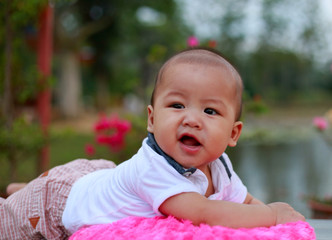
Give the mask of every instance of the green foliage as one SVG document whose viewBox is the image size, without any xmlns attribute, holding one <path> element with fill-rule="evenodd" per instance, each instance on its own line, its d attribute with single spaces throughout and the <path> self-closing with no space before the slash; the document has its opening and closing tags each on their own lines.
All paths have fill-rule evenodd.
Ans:
<svg viewBox="0 0 332 240">
<path fill-rule="evenodd" d="M 34 100 L 34 97 L 39 90 L 37 82 L 39 78 L 39 74 L 36 62 L 36 57 L 34 52 L 36 47 L 36 27 L 41 9 L 49 3 L 46 0 L 42 1 L 34 0 L 30 1 L 9 0 L 0 2 L 0 16 L 4 21 L 3 27 L 0 31 L 0 47 L 6 51 L 0 59 L 0 78 L 6 80 L 0 82 L 0 96 L 4 98 L 0 100 L 1 105 L 0 120 L 0 160 L 6 162 L 8 165 L 7 177 L 13 181 L 17 180 L 17 165 L 28 158 L 36 158 L 41 148 L 44 144 L 44 138 L 42 132 L 37 124 L 27 121 L 22 117 L 17 105 L 24 103 L 29 100 Z"/>
<path fill-rule="evenodd" d="M 216 39 L 218 43 L 218 48 L 239 70 L 244 81 L 246 89 L 250 95 L 252 97 L 258 94 L 268 101 L 278 102 L 282 103 L 292 101 L 295 92 L 308 92 L 317 91 L 317 89 L 325 90 L 327 94 L 331 94 L 331 71 L 327 67 L 321 68 L 321 56 L 327 44 L 324 40 L 327 29 L 323 29 L 324 23 L 319 17 L 318 6 L 319 2 L 307 0 L 301 0 L 294 2 L 283 0 L 244 1 L 236 1 L 226 0 L 217 4 L 223 5 L 224 12 L 221 16 L 219 25 L 220 27 L 221 35 Z M 248 5 L 261 7 L 261 14 L 254 15 L 259 19 L 259 28 L 253 40 L 249 33 L 253 31 L 248 29 L 246 19 L 248 14 L 246 10 Z M 301 22 L 295 21 L 297 19 L 302 19 Z"/>
<path fill-rule="evenodd" d="M 164 46 L 159 44 L 155 44 L 153 45 L 152 45 L 149 52 L 147 57 L 147 61 L 150 63 L 160 62 L 165 59 L 165 56 L 167 52 L 167 48 Z"/>
<path fill-rule="evenodd" d="M 40 9 L 47 4 L 48 4 L 48 0 L 31 0 L 29 1 L 13 0 L 1 1 L 0 6 L 0 12 L 1 16 L 4 16 L 5 14 L 6 9 L 9 9 L 10 14 L 10 18 L 13 28 L 13 29 L 17 30 L 21 29 L 26 26 L 27 23 L 36 23 L 37 19 L 36 16 L 38 16 Z"/>
<path fill-rule="evenodd" d="M 278 101 L 290 101 L 294 96 L 294 92 L 299 91 L 305 91 L 311 88 L 317 84 L 317 80 L 314 76 L 314 72 L 315 66 L 313 60 L 299 54 L 293 52 L 277 49 L 270 49 L 262 48 L 248 55 L 244 62 L 243 61 L 240 68 L 246 88 L 250 96 L 259 95 L 266 99 Z"/>
<path fill-rule="evenodd" d="M 44 146 L 45 142 L 42 132 L 40 128 L 37 124 L 30 123 L 23 118 L 17 118 L 13 123 L 12 127 L 9 129 L 4 127 L 0 128 L 0 158 L 4 159 L 8 158 L 10 154 L 14 153 L 16 158 L 23 159 L 33 156 L 36 157 L 40 149 Z M 3 121 L 1 121 L 1 126 L 5 125 Z"/>
<path fill-rule="evenodd" d="M 1 19 L 6 19 L 6 11 L 9 13 L 8 18 L 0 31 L 0 45 L 1 49 L 5 49 L 6 40 L 9 40 L 12 47 L 11 50 L 11 63 L 5 62 L 4 53 L 0 59 L 0 77 L 4 79 L 4 66 L 10 64 L 11 68 L 11 82 L 13 99 L 14 103 L 21 103 L 35 96 L 37 91 L 37 82 L 39 74 L 36 62 L 36 54 L 34 53 L 36 45 L 36 28 L 38 21 L 38 19 L 41 9 L 49 2 L 45 0 L 41 1 L 37 0 L 27 1 L 12 0 L 14 1 L 4 1 L 0 3 L 0 15 Z M 4 92 L 3 80 L 0 83 L 0 91 Z"/>
<path fill-rule="evenodd" d="M 244 108 L 246 113 L 253 113 L 257 115 L 259 115 L 267 113 L 269 109 L 267 105 L 263 101 L 259 101 L 251 100 L 246 102 Z"/>
<path fill-rule="evenodd" d="M 299 133 L 298 129 L 286 129 L 288 128 L 282 129 L 281 127 L 274 129 L 267 127 L 261 126 L 263 127 L 256 127 L 247 129 L 242 132 L 241 137 L 239 141 L 240 144 L 254 144 L 252 145 L 258 144 L 262 146 L 284 145 L 302 140 L 308 137 L 306 132 L 302 132 L 304 133 Z"/>
<path fill-rule="evenodd" d="M 177 14 L 175 1 L 170 1 L 166 0 L 158 1 L 147 0 L 141 1 L 130 0 L 124 1 L 111 1 L 101 0 L 96 3 L 86 0 L 81 0 L 67 8 L 62 8 L 57 10 L 57 15 L 60 15 L 62 11 L 75 11 L 80 26 L 97 20 L 92 18 L 89 13 L 93 7 L 98 7 L 102 10 L 103 14 L 99 19 L 108 19 L 109 23 L 107 27 L 90 36 L 84 43 L 93 48 L 95 57 L 91 63 L 84 68 L 84 81 L 90 86 L 84 88 L 86 94 L 91 95 L 96 93 L 98 82 L 107 80 L 107 84 L 112 95 L 118 95 L 123 96 L 130 92 L 136 92 L 140 97 L 144 98 L 146 88 L 154 82 L 156 69 L 159 65 L 163 61 L 177 50 L 185 47 L 185 40 L 188 35 L 188 31 L 181 22 Z M 138 12 L 143 9 L 149 9 L 164 20 L 159 24 L 148 24 L 138 18 Z"/>
<path fill-rule="evenodd" d="M 15 47 L 14 47 L 12 63 L 13 68 L 12 75 L 12 89 L 13 99 L 15 103 L 22 104 L 29 100 L 34 100 L 39 90 L 38 80 L 40 75 L 36 62 L 36 55 L 27 48 L 26 45 L 21 42 L 19 39 Z"/>
</svg>

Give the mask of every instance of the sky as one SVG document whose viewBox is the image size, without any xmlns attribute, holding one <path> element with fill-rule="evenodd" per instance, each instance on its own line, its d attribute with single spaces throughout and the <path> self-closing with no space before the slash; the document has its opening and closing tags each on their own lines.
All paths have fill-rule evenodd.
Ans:
<svg viewBox="0 0 332 240">
<path fill-rule="evenodd" d="M 321 11 L 323 16 L 323 18 L 327 19 L 327 20 L 331 25 L 332 21 L 332 1 L 330 0 L 320 0 L 321 7 Z"/>
<path fill-rule="evenodd" d="M 176 0 L 183 8 L 183 13 L 184 19 L 194 26 L 197 34 L 201 36 L 213 36 L 213 33 L 218 33 L 218 30 L 212 20 L 218 20 L 223 13 L 223 9 L 221 4 L 215 4 L 217 0 Z M 320 2 L 320 6 L 321 18 L 327 23 L 332 24 L 332 0 L 317 0 Z M 259 24 L 257 21 L 257 16 L 259 13 L 259 8 L 254 2 L 256 1 L 249 1 L 248 15 L 253 24 Z"/>
</svg>

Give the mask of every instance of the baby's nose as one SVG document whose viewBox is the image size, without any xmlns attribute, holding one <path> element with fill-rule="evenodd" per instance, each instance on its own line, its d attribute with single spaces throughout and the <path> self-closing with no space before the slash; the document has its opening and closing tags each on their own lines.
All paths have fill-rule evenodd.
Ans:
<svg viewBox="0 0 332 240">
<path fill-rule="evenodd" d="M 202 121 L 199 115 L 196 111 L 187 111 L 187 112 L 184 117 L 183 121 L 183 125 L 186 126 L 187 126 L 194 128 L 201 128 L 202 124 Z"/>
</svg>

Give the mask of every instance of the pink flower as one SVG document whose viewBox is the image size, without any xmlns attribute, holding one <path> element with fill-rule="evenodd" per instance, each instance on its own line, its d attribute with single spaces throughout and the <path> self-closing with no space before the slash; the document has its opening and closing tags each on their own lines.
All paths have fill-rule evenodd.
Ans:
<svg viewBox="0 0 332 240">
<path fill-rule="evenodd" d="M 99 119 L 96 123 L 94 127 L 96 132 L 101 131 L 107 129 L 108 129 L 112 126 L 110 126 L 110 122 L 109 121 L 105 115 L 101 115 Z"/>
<path fill-rule="evenodd" d="M 187 40 L 187 45 L 190 47 L 194 47 L 199 45 L 199 40 L 194 36 L 190 36 Z"/>
<path fill-rule="evenodd" d="M 323 131 L 327 129 L 328 125 L 328 124 L 327 120 L 323 117 L 315 117 L 313 120 L 313 124 L 318 130 Z"/>
<path fill-rule="evenodd" d="M 118 131 L 122 133 L 123 134 L 127 133 L 131 128 L 131 123 L 128 121 L 124 120 L 120 122 L 119 121 L 116 127 Z"/>
<path fill-rule="evenodd" d="M 120 151 L 125 145 L 125 136 L 127 132 L 131 129 L 131 124 L 129 121 L 125 120 L 121 120 L 117 115 L 113 115 L 109 118 L 102 114 L 100 118 L 95 125 L 95 130 L 96 136 L 95 140 L 98 144 L 107 146 L 112 150 L 116 151 Z"/>
<path fill-rule="evenodd" d="M 216 48 L 217 44 L 217 41 L 215 40 L 209 40 L 208 45 L 210 48 Z"/>
<path fill-rule="evenodd" d="M 95 139 L 98 144 L 103 145 L 109 145 L 110 141 L 110 136 L 104 135 L 105 134 L 100 134 L 96 136 L 96 139 Z"/>
<path fill-rule="evenodd" d="M 125 135 L 119 132 L 115 134 L 110 137 L 110 139 L 109 146 L 111 150 L 115 151 L 119 151 L 124 147 L 125 143 Z"/>
<path fill-rule="evenodd" d="M 85 151 L 86 155 L 91 156 L 95 154 L 95 147 L 91 144 L 86 144 L 85 147 Z"/>
</svg>

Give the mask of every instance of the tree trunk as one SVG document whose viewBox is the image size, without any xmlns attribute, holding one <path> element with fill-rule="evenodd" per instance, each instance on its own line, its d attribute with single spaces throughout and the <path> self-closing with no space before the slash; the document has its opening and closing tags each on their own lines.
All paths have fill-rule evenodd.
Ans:
<svg viewBox="0 0 332 240">
<path fill-rule="evenodd" d="M 60 112 L 63 116 L 69 118 L 78 117 L 82 110 L 81 95 L 82 95 L 81 76 L 80 62 L 75 51 L 67 51 L 62 54 L 61 58 L 60 69 L 60 74 L 59 85 L 57 94 L 58 98 L 58 104 Z"/>
<path fill-rule="evenodd" d="M 104 76 L 98 76 L 96 79 L 97 88 L 96 91 L 96 106 L 99 111 L 105 111 L 109 105 L 110 95 L 109 91 L 107 78 Z"/>
</svg>

